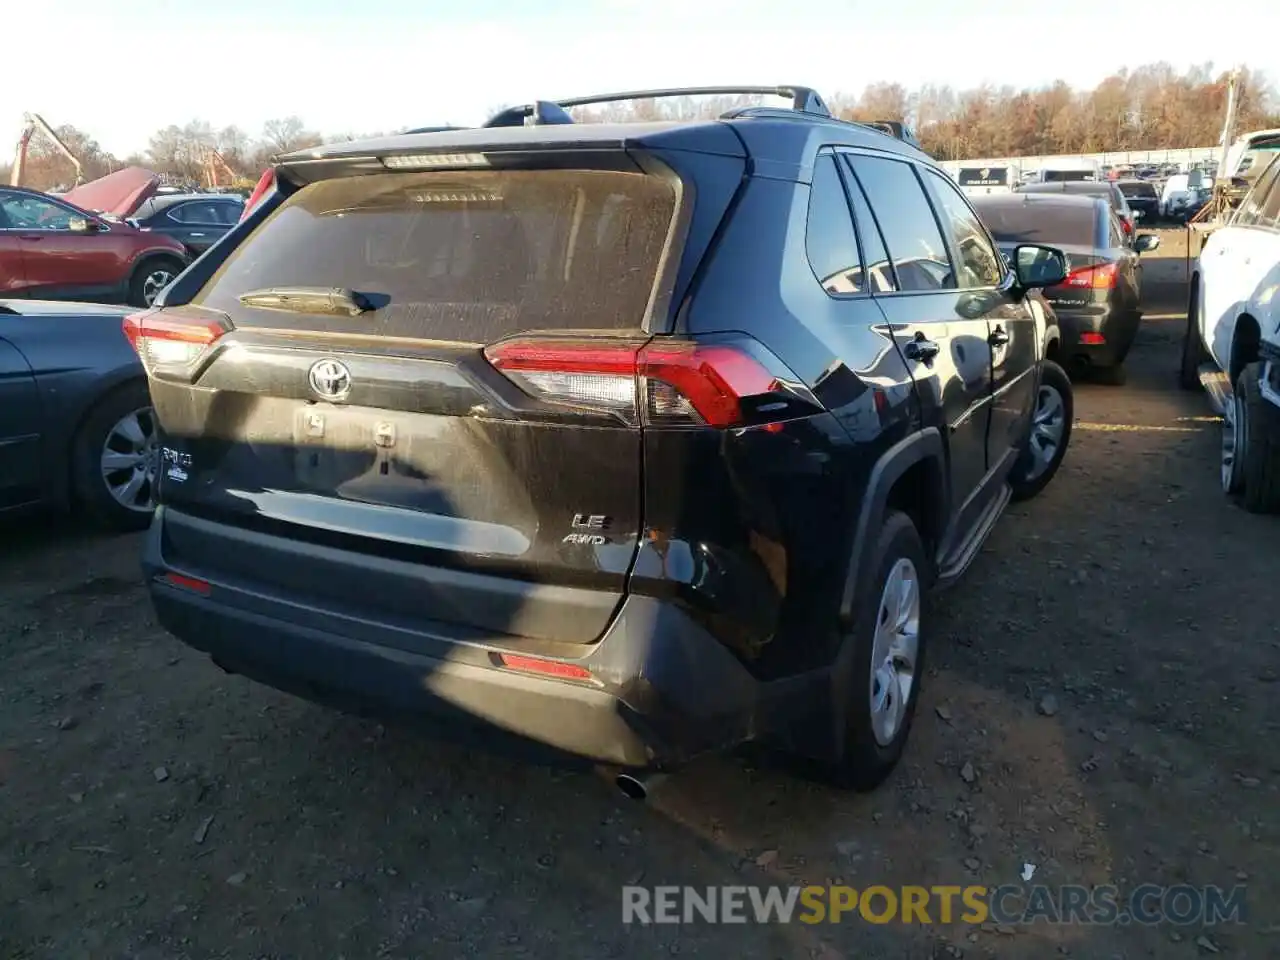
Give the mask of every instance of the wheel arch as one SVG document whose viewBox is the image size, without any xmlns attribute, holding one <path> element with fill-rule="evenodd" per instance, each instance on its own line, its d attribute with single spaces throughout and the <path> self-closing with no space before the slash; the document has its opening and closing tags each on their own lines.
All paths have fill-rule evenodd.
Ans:
<svg viewBox="0 0 1280 960">
<path fill-rule="evenodd" d="M 938 427 L 928 427 L 913 433 L 885 451 L 876 462 L 870 474 L 856 525 L 840 608 L 841 625 L 848 627 L 853 621 L 860 592 L 862 575 L 886 513 L 891 510 L 900 510 L 912 518 L 932 560 L 945 529 L 949 506 L 944 442 Z"/>
</svg>

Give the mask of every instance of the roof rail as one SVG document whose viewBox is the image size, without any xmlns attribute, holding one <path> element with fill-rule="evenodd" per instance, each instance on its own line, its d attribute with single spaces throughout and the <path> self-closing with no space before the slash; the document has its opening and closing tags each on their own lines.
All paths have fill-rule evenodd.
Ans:
<svg viewBox="0 0 1280 960">
<path fill-rule="evenodd" d="M 486 121 L 485 127 L 521 126 L 531 117 L 535 125 L 574 122 L 567 112 L 570 108 L 597 104 L 686 96 L 738 95 L 747 94 L 780 96 L 790 98 L 792 110 L 828 117 L 832 116 L 824 101 L 812 88 L 800 86 L 784 85 L 780 86 L 728 86 L 673 88 L 631 91 L 549 101 L 537 101 L 504 109 Z"/>
<path fill-rule="evenodd" d="M 442 126 L 427 126 L 414 128 L 403 131 L 404 134 L 420 134 L 451 131 L 455 130 L 466 129 L 466 128 L 453 125 L 444 125 Z"/>
</svg>

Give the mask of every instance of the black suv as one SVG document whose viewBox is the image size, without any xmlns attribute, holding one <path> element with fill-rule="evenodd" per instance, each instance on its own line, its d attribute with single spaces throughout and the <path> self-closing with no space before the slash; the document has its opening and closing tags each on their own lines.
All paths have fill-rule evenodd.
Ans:
<svg viewBox="0 0 1280 960">
<path fill-rule="evenodd" d="M 485 126 L 332 145 L 277 159 L 273 188 L 220 243 L 169 287 L 156 309 L 128 318 L 125 329 L 145 363 L 163 440 L 159 505 L 144 555 L 152 599 L 162 625 L 228 670 L 334 705 L 443 718 L 453 735 L 531 746 L 628 771 L 628 784 L 701 753 L 755 739 L 819 761 L 836 782 L 863 789 L 882 781 L 902 752 L 923 678 L 928 588 L 956 579 L 973 559 L 1011 497 L 1031 497 L 1056 473 L 1070 437 L 1071 385 L 1047 356 L 1057 333 L 1034 288 L 1063 281 L 1062 253 L 1028 244 L 1005 261 L 960 191 L 901 128 L 835 121 L 812 90 L 786 87 L 793 109 L 744 108 L 701 123 L 574 124 L 566 108 L 615 97 L 539 103 L 502 112 Z"/>
</svg>

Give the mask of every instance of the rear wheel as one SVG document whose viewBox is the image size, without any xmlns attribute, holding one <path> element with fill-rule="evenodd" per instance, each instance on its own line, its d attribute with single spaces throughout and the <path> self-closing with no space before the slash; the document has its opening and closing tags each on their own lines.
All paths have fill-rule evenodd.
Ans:
<svg viewBox="0 0 1280 960">
<path fill-rule="evenodd" d="M 1189 295 L 1186 324 L 1182 346 L 1179 376 L 1179 385 L 1185 390 L 1195 390 L 1200 388 L 1199 367 L 1209 359 L 1200 337 L 1198 326 L 1198 289 L 1193 285 Z"/>
<path fill-rule="evenodd" d="M 1070 440 L 1073 420 L 1073 395 L 1071 383 L 1065 371 L 1056 363 L 1044 361 L 1031 424 L 1023 450 L 1008 479 L 1014 500 L 1025 500 L 1035 496 L 1052 480 L 1063 460 Z"/>
<path fill-rule="evenodd" d="M 117 389 L 99 400 L 73 440 L 72 453 L 72 484 L 77 506 L 98 526 L 117 531 L 140 530 L 148 525 L 154 510 L 154 496 L 157 456 L 155 421 L 145 383 L 133 383 Z"/>
<path fill-rule="evenodd" d="M 910 517 L 894 510 L 888 514 L 878 536 L 864 589 L 841 660 L 847 671 L 845 693 L 837 709 L 843 710 L 844 743 L 840 759 L 826 771 L 830 780 L 841 787 L 862 791 L 873 789 L 887 778 L 902 756 L 916 710 L 923 671 L 927 623 L 926 590 L 927 561 L 922 541 Z"/>
<path fill-rule="evenodd" d="M 131 282 L 129 294 L 129 305 L 141 307 L 150 307 L 162 290 L 172 282 L 183 269 L 182 261 L 172 257 L 156 257 L 146 261 L 139 266 Z"/>
</svg>

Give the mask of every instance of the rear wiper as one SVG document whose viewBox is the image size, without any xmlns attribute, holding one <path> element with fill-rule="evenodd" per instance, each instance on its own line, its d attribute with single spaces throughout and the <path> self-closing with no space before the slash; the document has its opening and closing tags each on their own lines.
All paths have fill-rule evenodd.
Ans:
<svg viewBox="0 0 1280 960">
<path fill-rule="evenodd" d="M 249 291 L 238 297 L 239 302 L 247 306 L 264 309 L 306 313 L 344 314 L 354 316 L 377 309 L 368 297 L 358 292 L 343 288 L 293 287 L 274 287 Z"/>
</svg>

